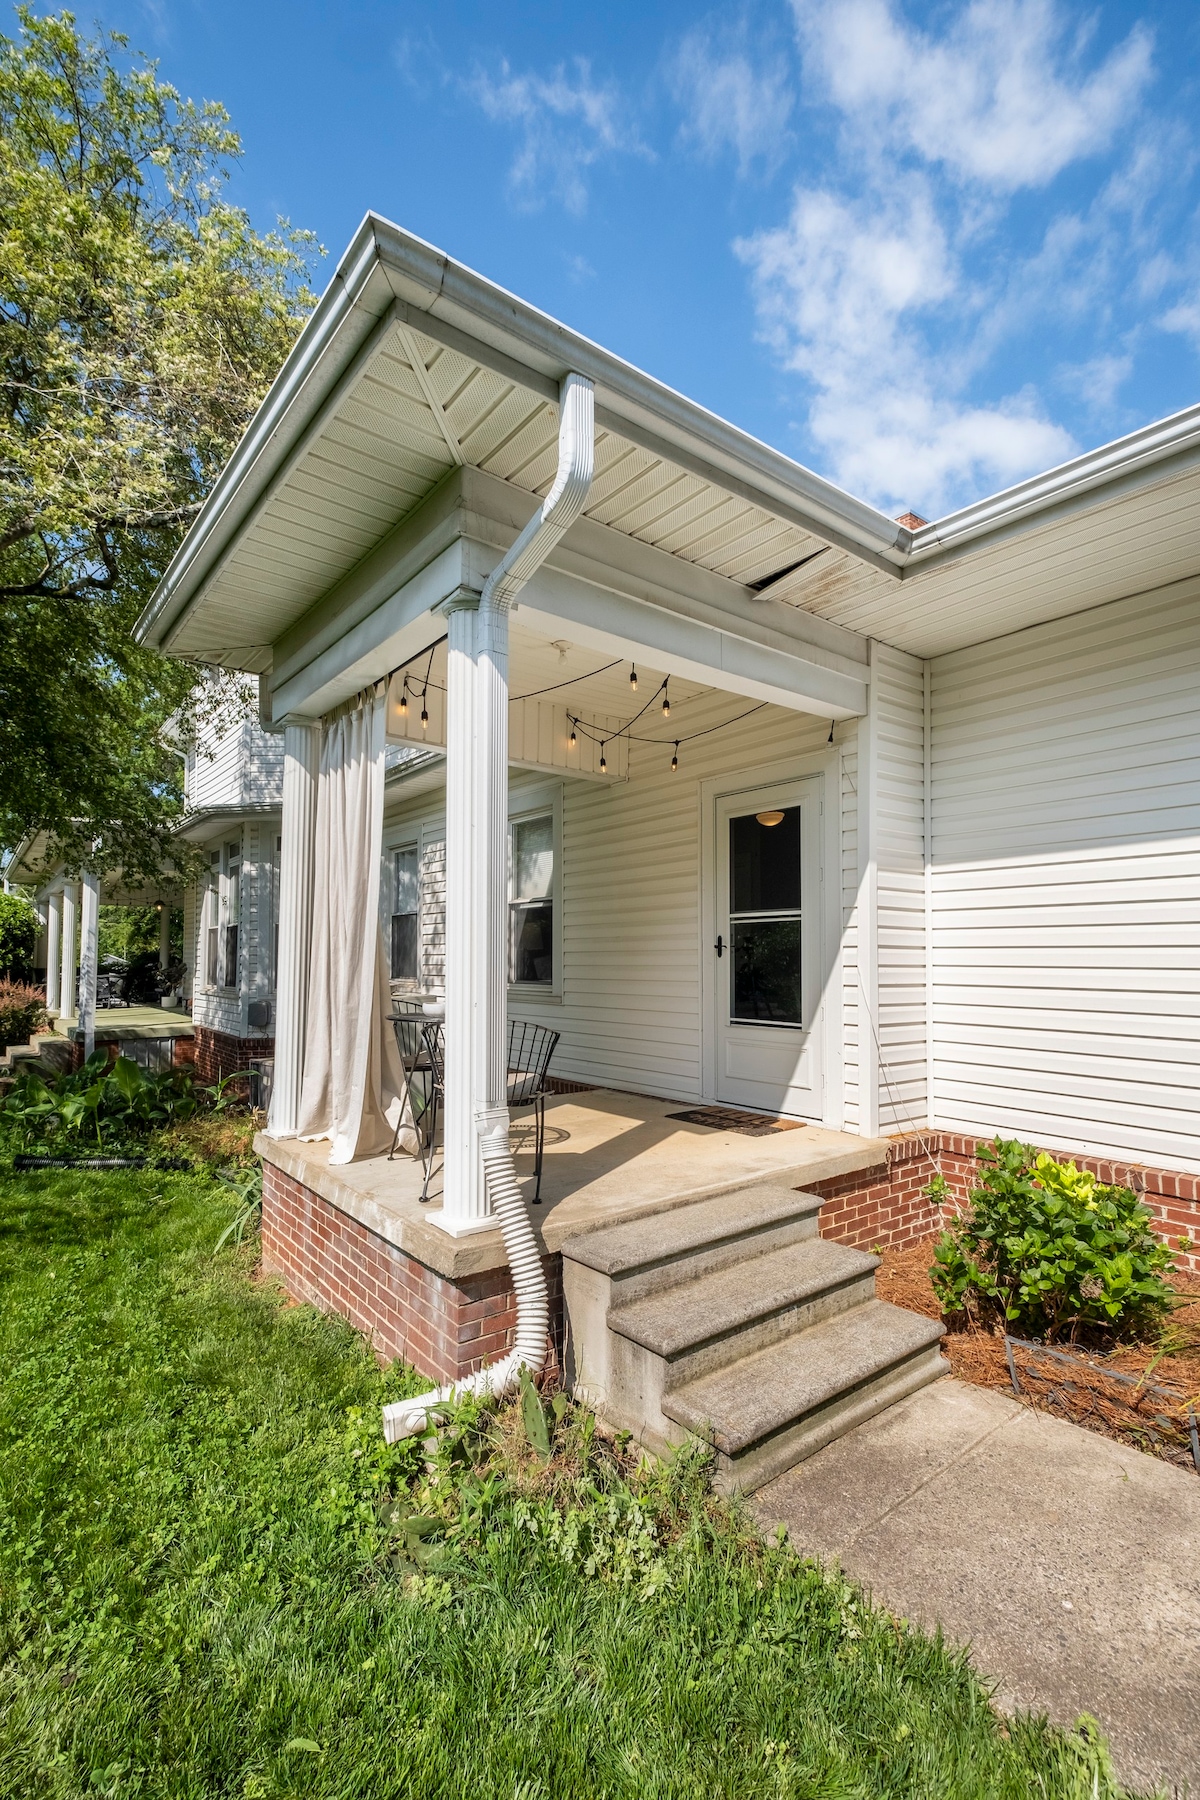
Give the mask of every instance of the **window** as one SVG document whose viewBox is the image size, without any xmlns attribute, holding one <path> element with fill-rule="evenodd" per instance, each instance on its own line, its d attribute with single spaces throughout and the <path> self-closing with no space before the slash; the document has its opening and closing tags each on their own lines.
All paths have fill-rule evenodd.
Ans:
<svg viewBox="0 0 1200 1800">
<path fill-rule="evenodd" d="M 795 807 L 730 818 L 730 851 L 730 1019 L 744 1023 L 801 1026 L 801 808 Z"/>
<path fill-rule="evenodd" d="M 227 990 L 239 986 L 239 946 L 241 847 L 239 842 L 226 844 L 219 985 Z"/>
<path fill-rule="evenodd" d="M 219 986 L 220 965 L 219 960 L 219 930 L 218 926 L 219 910 L 220 850 L 210 853 L 210 873 L 204 896 L 204 914 L 206 930 L 205 980 L 208 987 L 213 990 Z"/>
<path fill-rule="evenodd" d="M 510 826 L 509 981 L 514 984 L 552 986 L 554 977 L 553 895 L 554 879 L 554 820 L 550 813 L 513 822 Z"/>
<path fill-rule="evenodd" d="M 272 873 L 271 899 L 272 913 L 272 983 L 278 985 L 279 959 L 279 950 L 280 882 L 282 862 L 282 836 L 277 835 L 275 841 L 275 858 Z"/>
<path fill-rule="evenodd" d="M 419 904 L 418 851 L 414 845 L 393 850 L 392 856 L 392 908 L 390 922 L 390 974 L 392 979 L 417 982 L 419 965 Z"/>
</svg>

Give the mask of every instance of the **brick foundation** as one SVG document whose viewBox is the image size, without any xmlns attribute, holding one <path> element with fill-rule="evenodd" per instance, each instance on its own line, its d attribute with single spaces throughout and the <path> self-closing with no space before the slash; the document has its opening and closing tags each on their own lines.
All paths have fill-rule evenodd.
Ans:
<svg viewBox="0 0 1200 1800">
<path fill-rule="evenodd" d="M 279 1275 L 291 1294 L 326 1311 L 337 1311 L 367 1335 L 383 1361 L 400 1357 L 437 1383 L 458 1379 L 503 1356 L 511 1346 L 516 1320 L 516 1298 L 507 1266 L 453 1282 L 416 1260 L 272 1164 L 264 1163 L 262 1254 L 264 1270 Z M 560 1367 L 563 1327 L 561 1256 L 546 1257 L 554 1365 Z"/>
<path fill-rule="evenodd" d="M 976 1151 L 992 1139 L 933 1132 L 891 1140 L 885 1161 L 873 1168 L 812 1185 L 824 1201 L 819 1218 L 821 1235 L 858 1248 L 898 1248 L 938 1229 L 967 1198 L 976 1178 Z M 1095 1174 L 1099 1182 L 1133 1188 L 1153 1213 L 1153 1228 L 1170 1245 L 1178 1268 L 1200 1274 L 1200 1176 L 1063 1152 L 1054 1153 Z M 936 1173 L 947 1182 L 950 1198 L 945 1208 L 932 1204 L 925 1191 Z M 1179 1239 L 1190 1240 L 1190 1249 L 1180 1250 Z"/>
<path fill-rule="evenodd" d="M 242 1037 L 197 1024 L 194 1028 L 194 1059 L 196 1076 L 201 1082 L 213 1084 L 247 1068 L 248 1060 L 274 1056 L 274 1037 Z"/>
</svg>

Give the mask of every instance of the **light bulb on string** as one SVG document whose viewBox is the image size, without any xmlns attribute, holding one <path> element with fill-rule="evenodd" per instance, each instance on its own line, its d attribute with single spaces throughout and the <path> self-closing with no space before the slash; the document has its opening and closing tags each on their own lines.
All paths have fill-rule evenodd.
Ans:
<svg viewBox="0 0 1200 1800">
<path fill-rule="evenodd" d="M 422 697 L 422 708 L 420 718 L 421 727 L 424 732 L 428 728 L 428 715 L 424 695 Z"/>
<path fill-rule="evenodd" d="M 401 717 L 406 717 L 408 708 L 407 705 L 407 675 L 402 685 L 402 690 L 398 708 Z"/>
<path fill-rule="evenodd" d="M 678 754 L 679 742 L 675 741 L 674 751 L 671 763 L 671 772 L 677 772 L 678 768 Z"/>
<path fill-rule="evenodd" d="M 601 773 L 605 772 L 607 767 L 605 753 L 606 746 L 602 742 L 599 768 Z"/>
<path fill-rule="evenodd" d="M 635 665 L 631 665 L 630 684 L 632 690 L 636 691 L 638 687 L 638 679 Z"/>
<path fill-rule="evenodd" d="M 667 680 L 664 680 L 662 692 L 663 693 L 662 706 L 662 715 L 665 719 L 670 717 L 670 704 Z"/>
<path fill-rule="evenodd" d="M 575 721 L 572 719 L 569 740 L 569 747 L 573 749 L 577 747 L 577 738 L 575 725 Z"/>
</svg>

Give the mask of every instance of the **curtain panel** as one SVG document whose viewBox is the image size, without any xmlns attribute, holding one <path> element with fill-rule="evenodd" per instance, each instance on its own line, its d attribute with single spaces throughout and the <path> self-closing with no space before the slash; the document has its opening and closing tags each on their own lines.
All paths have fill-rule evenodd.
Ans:
<svg viewBox="0 0 1200 1800">
<path fill-rule="evenodd" d="M 300 1137 L 331 1140 L 330 1164 L 339 1164 L 388 1151 L 400 1111 L 404 1080 L 389 1019 L 390 993 L 380 915 L 380 886 L 387 686 L 377 689 L 325 721 L 316 808 L 314 893 L 305 1054 L 299 1125 Z M 411 1152 L 417 1147 L 410 1121 L 401 1134 L 401 1144 Z"/>
</svg>

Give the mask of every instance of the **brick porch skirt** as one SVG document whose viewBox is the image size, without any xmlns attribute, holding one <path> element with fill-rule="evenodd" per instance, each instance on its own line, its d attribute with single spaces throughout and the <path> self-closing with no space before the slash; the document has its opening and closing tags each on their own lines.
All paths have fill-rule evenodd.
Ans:
<svg viewBox="0 0 1200 1800">
<path fill-rule="evenodd" d="M 215 1083 L 247 1068 L 249 1058 L 271 1057 L 274 1053 L 274 1037 L 242 1037 L 197 1024 L 194 1028 L 194 1061 L 197 1078 L 206 1083 Z"/>
<path fill-rule="evenodd" d="M 344 1316 L 368 1337 L 382 1361 L 402 1358 L 436 1383 L 458 1379 L 501 1357 L 509 1349 L 516 1322 L 516 1301 L 507 1265 L 453 1280 L 414 1258 L 274 1164 L 264 1161 L 262 1255 L 264 1271 L 278 1275 L 292 1297 Z M 891 1140 L 885 1160 L 873 1167 L 812 1185 L 823 1201 L 818 1224 L 821 1236 L 863 1249 L 900 1247 L 936 1231 L 967 1196 L 974 1179 L 976 1145 L 990 1141 L 936 1132 Z M 1172 1247 L 1177 1266 L 1200 1274 L 1200 1177 L 1076 1156 L 1076 1165 L 1092 1170 L 1102 1182 L 1132 1186 L 1153 1210 L 1155 1228 Z M 544 1258 L 549 1290 L 552 1367 L 562 1367 L 563 1315 L 561 1255 Z M 941 1173 L 953 1197 L 945 1208 L 932 1204 L 925 1191 L 933 1175 Z M 1182 1238 L 1192 1241 L 1189 1251 L 1177 1248 Z"/>
<path fill-rule="evenodd" d="M 885 1161 L 873 1168 L 812 1185 L 825 1202 L 820 1213 L 820 1235 L 859 1248 L 899 1248 L 940 1228 L 966 1199 L 977 1175 L 976 1150 L 993 1140 L 934 1132 L 891 1139 Z M 1102 1183 L 1131 1187 L 1153 1212 L 1153 1229 L 1170 1245 L 1177 1268 L 1200 1274 L 1200 1176 L 1059 1151 L 1053 1154 L 1095 1174 Z M 925 1190 L 936 1173 L 946 1181 L 950 1196 L 944 1209 L 932 1203 Z"/>
<path fill-rule="evenodd" d="M 454 1281 L 418 1261 L 273 1164 L 264 1161 L 262 1249 L 263 1271 L 278 1274 L 293 1297 L 341 1314 L 367 1335 L 382 1361 L 400 1357 L 437 1383 L 456 1380 L 500 1358 L 509 1349 L 516 1322 L 516 1299 L 507 1265 Z M 552 1367 L 561 1367 L 563 1316 L 561 1255 L 544 1258 L 549 1294 Z"/>
</svg>

